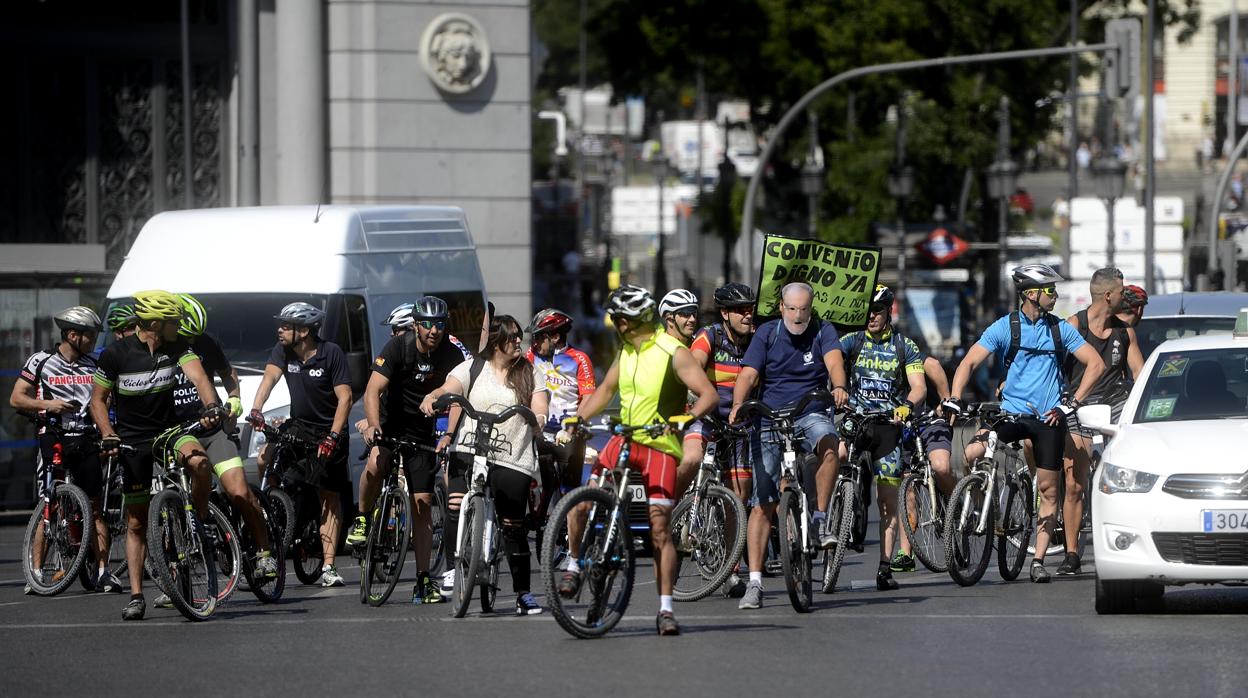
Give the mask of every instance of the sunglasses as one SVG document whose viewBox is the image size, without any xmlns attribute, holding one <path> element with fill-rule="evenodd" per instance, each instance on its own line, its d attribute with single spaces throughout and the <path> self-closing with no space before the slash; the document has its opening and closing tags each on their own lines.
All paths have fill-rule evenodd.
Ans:
<svg viewBox="0 0 1248 698">
<path fill-rule="evenodd" d="M 517 332 L 513 333 L 509 333 L 504 337 L 505 343 L 518 342 L 522 340 L 523 336 L 523 332 Z"/>
<path fill-rule="evenodd" d="M 1055 286 L 1047 286 L 1036 289 L 1041 293 L 1047 296 L 1056 297 L 1058 294 L 1057 290 Z"/>
<path fill-rule="evenodd" d="M 869 306 L 869 314 L 887 314 L 891 309 L 891 307 L 882 305 L 878 306 L 872 305 L 874 306 Z"/>
<path fill-rule="evenodd" d="M 431 330 L 436 329 L 441 330 L 446 328 L 446 320 L 420 320 L 415 323 L 426 330 Z"/>
</svg>

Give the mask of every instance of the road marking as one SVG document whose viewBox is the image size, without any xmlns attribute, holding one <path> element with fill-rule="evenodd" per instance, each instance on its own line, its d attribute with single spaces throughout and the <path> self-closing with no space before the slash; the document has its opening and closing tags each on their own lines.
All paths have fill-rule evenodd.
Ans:
<svg viewBox="0 0 1248 698">
<path fill-rule="evenodd" d="M 16 601 L 14 602 L 10 602 L 0 603 L 0 607 L 7 606 L 18 605 L 24 602 L 20 601 Z"/>
</svg>

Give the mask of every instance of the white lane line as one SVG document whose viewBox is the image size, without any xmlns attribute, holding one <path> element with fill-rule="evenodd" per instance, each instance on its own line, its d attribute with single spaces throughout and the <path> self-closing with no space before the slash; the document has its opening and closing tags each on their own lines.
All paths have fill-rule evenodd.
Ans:
<svg viewBox="0 0 1248 698">
<path fill-rule="evenodd" d="M 0 603 L 0 607 L 16 605 L 19 605 L 23 603 L 25 603 L 21 601 L 13 601 L 15 602 L 10 602 Z"/>
</svg>

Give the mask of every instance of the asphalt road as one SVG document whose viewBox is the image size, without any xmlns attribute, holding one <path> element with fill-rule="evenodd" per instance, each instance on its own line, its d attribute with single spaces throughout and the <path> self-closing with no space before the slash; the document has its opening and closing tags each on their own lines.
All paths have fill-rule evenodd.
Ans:
<svg viewBox="0 0 1248 698">
<path fill-rule="evenodd" d="M 448 605 L 416 606 L 407 603 L 411 582 L 405 580 L 387 605 L 375 609 L 358 604 L 358 566 L 340 565 L 349 586 L 332 590 L 301 586 L 291 572 L 285 600 L 266 607 L 242 590 L 207 623 L 187 623 L 176 611 L 150 608 L 145 622 L 123 623 L 119 617 L 126 596 L 83 593 L 77 586 L 54 599 L 23 596 L 19 554 L 21 528 L 9 526 L 0 530 L 0 695 L 79 694 L 102 696 L 259 694 L 286 695 L 527 695 L 541 693 L 632 695 L 766 695 L 780 688 L 793 695 L 1043 695 L 1048 696 L 1243 695 L 1248 666 L 1243 660 L 1243 614 L 1248 611 L 1248 590 L 1212 588 L 1171 589 L 1153 615 L 1098 617 L 1094 612 L 1090 559 L 1085 574 L 1044 585 L 1000 581 L 993 564 L 986 579 L 971 589 L 958 587 L 946 575 L 923 572 L 900 575 L 901 590 L 882 594 L 874 589 L 875 552 L 849 557 L 835 595 L 816 595 L 816 612 L 798 616 L 789 604 L 780 578 L 769 578 L 764 608 L 738 612 L 735 601 L 716 597 L 675 608 L 684 633 L 675 639 L 654 636 L 655 595 L 650 560 L 640 560 L 638 589 L 625 621 L 606 639 L 582 642 L 568 637 L 548 615 L 521 618 L 503 614 L 451 619 Z M 497 607 L 511 611 L 515 596 L 500 591 Z M 410 563 L 404 577 L 416 575 Z"/>
</svg>

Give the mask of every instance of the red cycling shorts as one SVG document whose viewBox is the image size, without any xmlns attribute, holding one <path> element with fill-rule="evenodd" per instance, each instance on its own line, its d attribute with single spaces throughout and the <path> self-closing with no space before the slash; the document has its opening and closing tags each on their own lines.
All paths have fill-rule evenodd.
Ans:
<svg viewBox="0 0 1248 698">
<path fill-rule="evenodd" d="M 631 442 L 628 465 L 644 477 L 648 502 L 652 505 L 671 507 L 675 504 L 676 473 L 678 462 L 676 457 L 640 443 Z M 625 440 L 619 436 L 612 436 L 600 453 L 592 471 L 595 476 L 601 473 L 605 464 L 611 468 L 615 467 L 619 459 L 620 450 Z"/>
</svg>

